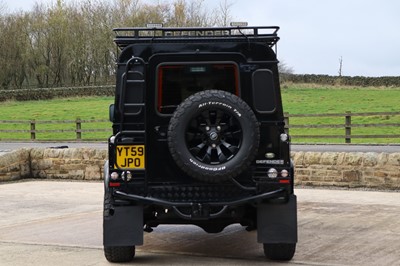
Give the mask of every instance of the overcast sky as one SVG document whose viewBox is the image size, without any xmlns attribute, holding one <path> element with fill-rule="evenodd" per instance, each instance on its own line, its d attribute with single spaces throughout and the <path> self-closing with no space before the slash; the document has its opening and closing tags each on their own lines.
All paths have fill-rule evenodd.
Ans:
<svg viewBox="0 0 400 266">
<path fill-rule="evenodd" d="M 268 25 L 276 25 L 281 27 L 279 34 L 281 39 L 278 45 L 278 57 L 299 74 L 322 74 L 337 75 L 339 68 L 339 60 L 342 56 L 342 74 L 352 76 L 400 76 L 400 14 L 400 1 L 394 0 L 261 0 L 231 0 L 232 5 L 231 12 L 236 21 L 247 21 L 251 26 Z M 37 2 L 53 2 L 57 0 L 0 0 L 7 6 L 9 11 L 21 10 L 29 10 Z M 204 0 L 207 7 L 214 7 L 218 5 L 219 0 Z M 142 2 L 156 3 L 158 0 L 142 0 Z"/>
</svg>

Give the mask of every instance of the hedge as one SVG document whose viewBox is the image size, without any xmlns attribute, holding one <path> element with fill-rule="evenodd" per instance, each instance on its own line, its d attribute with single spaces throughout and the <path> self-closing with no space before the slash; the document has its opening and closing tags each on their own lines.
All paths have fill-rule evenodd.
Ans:
<svg viewBox="0 0 400 266">
<path fill-rule="evenodd" d="M 36 100 L 46 100 L 56 98 L 80 97 L 89 96 L 114 96 L 115 90 L 115 86 L 93 86 L 89 87 L 74 87 L 52 88 L 29 89 L 11 90 L 0 90 L 0 102 L 11 100 L 21 101 Z"/>
<path fill-rule="evenodd" d="M 298 74 L 281 74 L 281 82 L 305 83 L 309 83 L 325 85 L 339 85 L 361 87 L 400 87 L 400 76 L 369 77 L 357 76 L 352 77 L 350 76 L 334 76 L 324 75 L 306 74 L 302 75 Z"/>
<path fill-rule="evenodd" d="M 56 98 L 78 97 L 91 96 L 114 96 L 115 90 L 115 86 L 91 86 L 89 87 L 74 87 L 52 88 L 29 89 L 11 90 L 0 90 L 0 102 L 11 100 L 23 101 L 34 100 L 46 100 Z M 348 76 L 335 76 L 308 74 L 281 74 L 281 82 L 306 83 L 310 83 L 324 85 L 337 85 L 361 87 L 400 87 L 400 76 L 370 77 L 356 76 L 352 77 Z"/>
</svg>

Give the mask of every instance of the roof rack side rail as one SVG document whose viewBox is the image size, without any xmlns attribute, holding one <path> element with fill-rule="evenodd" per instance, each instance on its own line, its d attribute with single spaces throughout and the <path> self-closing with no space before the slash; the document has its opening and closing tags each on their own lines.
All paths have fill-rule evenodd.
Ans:
<svg viewBox="0 0 400 266">
<path fill-rule="evenodd" d="M 268 36 L 272 37 L 277 35 L 279 28 L 278 26 L 262 26 L 252 27 L 248 26 L 246 27 L 186 27 L 162 28 L 164 27 L 157 28 L 131 27 L 115 28 L 112 30 L 116 33 L 116 38 L 122 37 L 129 38 L 134 38 L 165 37 L 173 38 L 186 37 L 193 37 L 197 38 L 208 37 L 218 37 L 239 36 L 241 35 L 258 37 L 256 36 Z M 265 32 L 259 31 L 261 30 Z"/>
<path fill-rule="evenodd" d="M 279 27 L 277 26 L 246 26 L 244 27 L 164 27 L 156 27 L 152 28 L 140 27 L 130 27 L 114 28 L 113 30 L 116 35 L 114 40 L 119 47 L 122 48 L 126 47 L 129 43 L 138 42 L 170 41 L 186 41 L 207 40 L 214 40 L 219 39 L 223 40 L 232 39 L 233 41 L 242 39 L 249 40 L 255 40 L 265 42 L 271 46 L 275 45 L 279 38 L 277 34 Z"/>
</svg>

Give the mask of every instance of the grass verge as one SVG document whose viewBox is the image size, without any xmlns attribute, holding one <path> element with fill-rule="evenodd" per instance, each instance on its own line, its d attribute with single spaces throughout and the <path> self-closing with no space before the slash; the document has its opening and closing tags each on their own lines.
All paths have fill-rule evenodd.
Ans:
<svg viewBox="0 0 400 266">
<path fill-rule="evenodd" d="M 51 124 L 41 123 L 36 124 L 36 130 L 68 130 L 72 132 L 45 132 L 36 134 L 37 140 L 55 140 L 76 139 L 76 126 L 75 122 L 60 123 L 67 120 L 73 121 L 79 118 L 83 120 L 108 120 L 108 107 L 113 101 L 113 97 L 85 97 L 81 98 L 55 99 L 46 101 L 36 101 L 18 102 L 14 101 L 4 102 L 0 105 L 0 120 L 23 120 L 28 122 L 22 124 L 18 123 L 0 123 L 0 130 L 26 130 L 27 132 L 18 133 L 12 132 L 0 132 L 0 140 L 11 139 L 30 140 L 30 125 L 29 120 L 44 121 L 55 121 Z M 307 84 L 283 84 L 282 89 L 282 96 L 285 112 L 292 114 L 311 114 L 344 113 L 349 110 L 353 113 L 376 112 L 399 112 L 400 88 L 361 88 L 311 85 Z M 82 140 L 106 140 L 112 132 L 110 122 L 82 123 L 82 130 L 89 130 L 104 129 L 107 131 L 97 132 L 82 132 Z M 344 117 L 292 117 L 289 125 L 309 125 L 344 124 Z M 376 116 L 352 117 L 352 124 L 379 124 L 384 123 L 393 124 L 400 123 L 400 115 L 393 115 Z M 344 128 L 313 128 L 294 128 L 290 130 L 290 135 L 344 135 Z M 352 129 L 352 135 L 369 135 L 400 134 L 398 127 L 392 126 L 390 127 L 356 127 Z M 293 137 L 293 143 L 344 143 L 344 138 L 299 138 Z M 365 138 L 361 139 L 352 139 L 352 143 L 361 143 L 386 144 L 390 143 L 399 144 L 400 138 Z"/>
</svg>

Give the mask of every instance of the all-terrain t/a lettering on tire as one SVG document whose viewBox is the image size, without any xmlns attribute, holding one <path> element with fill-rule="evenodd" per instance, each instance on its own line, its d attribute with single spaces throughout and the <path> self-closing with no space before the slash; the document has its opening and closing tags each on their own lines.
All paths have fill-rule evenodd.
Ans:
<svg viewBox="0 0 400 266">
<path fill-rule="evenodd" d="M 219 182 L 227 180 L 240 174 L 243 170 L 247 168 L 257 152 L 259 143 L 259 128 L 257 120 L 253 112 L 247 104 L 240 98 L 228 92 L 217 90 L 209 90 L 196 93 L 188 98 L 179 105 L 170 121 L 168 132 L 168 141 L 169 149 L 173 158 L 179 167 L 190 176 L 199 180 L 210 182 Z"/>
</svg>

